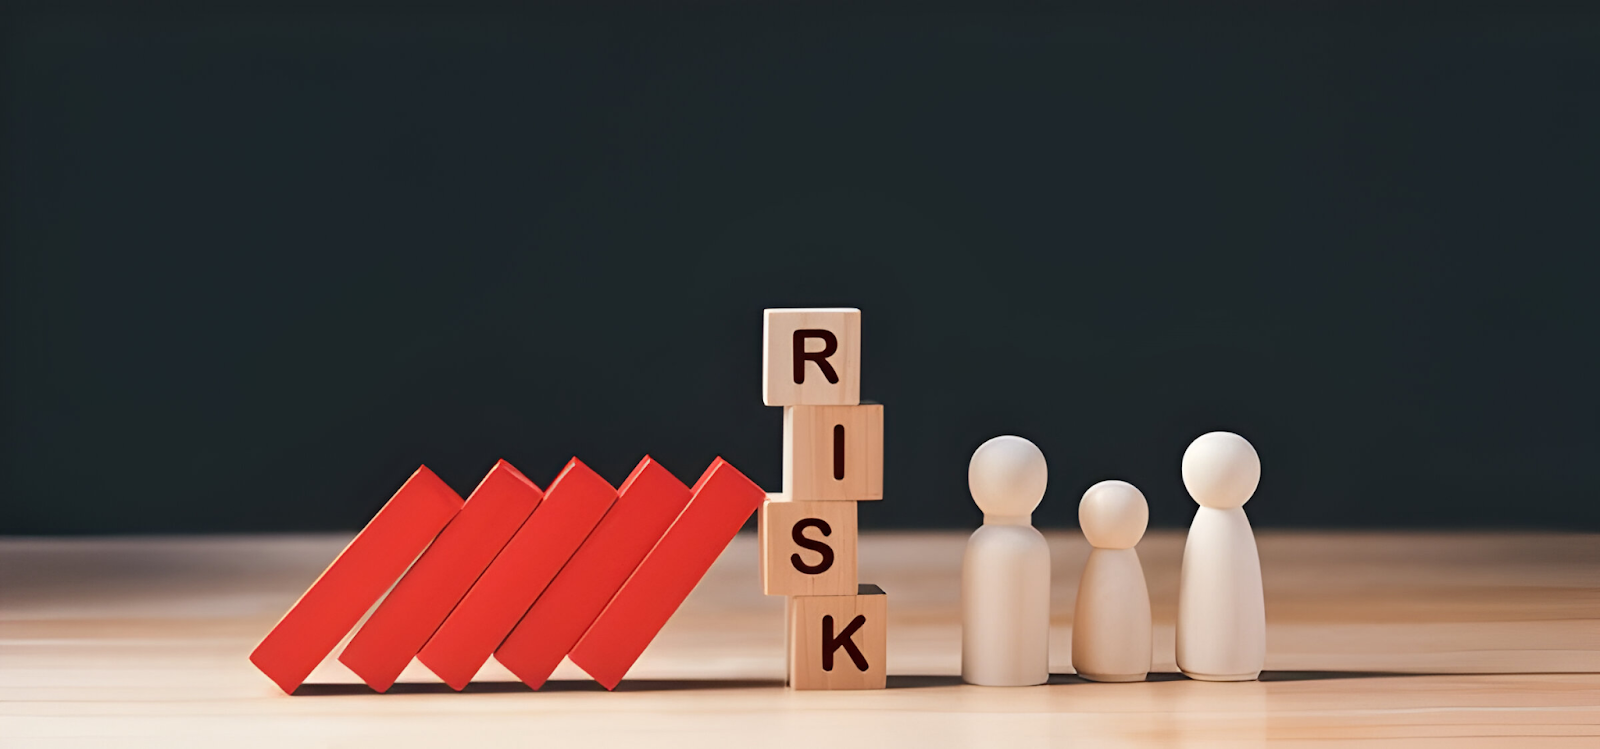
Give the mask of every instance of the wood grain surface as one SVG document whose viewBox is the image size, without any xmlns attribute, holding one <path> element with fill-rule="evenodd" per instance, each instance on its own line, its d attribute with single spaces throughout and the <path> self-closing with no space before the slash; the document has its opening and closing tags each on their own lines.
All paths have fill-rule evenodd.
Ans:
<svg viewBox="0 0 1600 749">
<path fill-rule="evenodd" d="M 888 690 L 869 692 L 796 692 L 784 688 L 784 598 L 762 596 L 755 538 L 738 537 L 614 693 L 607 693 L 565 662 L 541 692 L 530 692 L 492 660 L 463 694 L 453 693 L 413 662 L 389 695 L 376 695 L 329 657 L 295 696 L 285 696 L 246 660 L 251 648 L 348 540 L 348 536 L 0 539 L 0 747 L 205 746 L 240 747 L 639 746 L 1004 746 L 1231 746 L 1273 743 L 1324 747 L 1346 741 L 1413 746 L 1600 746 L 1600 535 L 1561 534 L 1262 532 L 1260 536 L 1269 620 L 1267 670 L 1261 682 L 1213 685 L 1173 675 L 1173 610 L 1182 533 L 1154 530 L 1139 547 L 1153 600 L 1156 672 L 1143 684 L 1095 684 L 1069 674 L 1073 594 L 1089 548 L 1075 530 L 1048 534 L 1053 554 L 1052 682 L 1043 687 L 1005 689 L 959 683 L 959 569 L 965 533 L 861 534 L 860 579 L 882 586 L 889 595 Z"/>
</svg>

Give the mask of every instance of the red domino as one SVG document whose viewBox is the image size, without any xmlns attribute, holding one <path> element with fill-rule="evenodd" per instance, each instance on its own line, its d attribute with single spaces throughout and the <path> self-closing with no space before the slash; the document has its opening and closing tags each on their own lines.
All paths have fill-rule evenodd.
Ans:
<svg viewBox="0 0 1600 749">
<path fill-rule="evenodd" d="M 501 459 L 474 490 L 463 507 L 371 615 L 338 658 L 378 693 L 386 691 L 531 513 L 539 504 L 544 494 L 509 463 Z"/>
<path fill-rule="evenodd" d="M 568 655 L 571 660 L 609 690 L 615 687 L 765 497 L 764 491 L 719 456 L 694 486 L 690 503 L 637 568 Z"/>
<path fill-rule="evenodd" d="M 539 689 L 690 501 L 691 490 L 647 455 L 621 485 L 615 505 L 496 651 L 495 658 L 533 689 Z"/>
<path fill-rule="evenodd" d="M 251 653 L 250 660 L 286 693 L 292 693 L 419 555 L 462 507 L 462 499 L 425 466 L 419 468 L 321 575 Z"/>
<path fill-rule="evenodd" d="M 544 499 L 418 653 L 420 661 L 455 690 L 463 689 L 610 508 L 617 496 L 615 489 L 574 457 L 549 487 Z"/>
</svg>

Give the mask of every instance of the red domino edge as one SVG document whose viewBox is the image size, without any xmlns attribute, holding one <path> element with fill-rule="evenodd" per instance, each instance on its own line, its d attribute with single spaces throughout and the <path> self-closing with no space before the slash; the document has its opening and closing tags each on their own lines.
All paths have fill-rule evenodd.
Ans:
<svg viewBox="0 0 1600 749">
<path fill-rule="evenodd" d="M 621 486 L 615 504 L 496 651 L 494 658 L 534 690 L 539 689 L 690 501 L 691 490 L 649 456 L 644 457 Z"/>
<path fill-rule="evenodd" d="M 574 457 L 551 484 L 542 501 L 417 654 L 420 662 L 454 689 L 463 690 L 616 500 L 616 491 L 602 478 Z"/>
<path fill-rule="evenodd" d="M 416 471 L 289 610 L 250 654 L 250 661 L 287 693 L 293 693 L 317 666 L 450 521 L 463 505 L 461 498 L 424 465 Z"/>
<path fill-rule="evenodd" d="M 706 470 L 694 486 L 689 504 L 636 569 L 567 656 L 608 690 L 613 690 L 765 497 L 763 490 L 719 456 Z"/>
<path fill-rule="evenodd" d="M 386 692 L 413 658 L 544 497 L 542 492 L 510 464 L 501 459 L 485 476 L 462 508 L 374 611 L 339 656 L 339 660 L 377 692 Z"/>
</svg>

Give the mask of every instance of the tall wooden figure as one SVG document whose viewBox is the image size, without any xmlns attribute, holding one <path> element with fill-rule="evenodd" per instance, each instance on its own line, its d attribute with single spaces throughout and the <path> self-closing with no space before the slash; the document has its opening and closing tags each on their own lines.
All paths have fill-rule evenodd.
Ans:
<svg viewBox="0 0 1600 749">
<path fill-rule="evenodd" d="M 1247 681 L 1257 679 L 1264 665 L 1266 633 L 1263 588 L 1258 554 L 1253 532 L 1242 507 L 1252 497 L 1260 480 L 1260 461 L 1255 449 L 1240 435 L 1214 431 L 1197 438 L 1183 455 L 1182 474 L 1185 487 L 1200 506 L 1189 530 L 1182 563 L 1176 636 L 1176 658 L 1179 669 L 1192 679 L 1211 681 Z"/>
<path fill-rule="evenodd" d="M 886 594 L 876 586 L 860 584 L 857 573 L 857 502 L 883 498 L 883 405 L 860 403 L 860 310 L 836 309 L 768 309 L 764 316 L 764 400 L 767 405 L 784 407 L 783 458 L 784 492 L 770 495 L 761 508 L 759 525 L 764 593 L 788 596 L 788 680 L 795 689 L 861 689 L 886 687 Z"/>
<path fill-rule="evenodd" d="M 984 524 L 969 539 L 963 561 L 962 592 L 962 677 L 965 682 L 985 686 L 1032 686 L 1049 681 L 1050 553 L 1044 538 L 1031 524 L 1031 514 L 1045 494 L 1048 467 L 1041 451 L 1032 442 L 1017 436 L 1000 436 L 987 441 L 976 450 L 969 464 L 969 485 L 973 498 L 984 513 Z"/>
<path fill-rule="evenodd" d="M 1079 507 L 1080 525 L 1092 548 L 1081 577 L 1074 611 L 1071 649 L 1072 665 L 1079 676 L 1090 681 L 1111 682 L 1144 681 L 1152 661 L 1152 620 L 1148 589 L 1136 548 L 1148 525 L 1148 508 L 1144 495 L 1128 482 L 1112 480 L 1095 484 L 1084 494 Z"/>
</svg>

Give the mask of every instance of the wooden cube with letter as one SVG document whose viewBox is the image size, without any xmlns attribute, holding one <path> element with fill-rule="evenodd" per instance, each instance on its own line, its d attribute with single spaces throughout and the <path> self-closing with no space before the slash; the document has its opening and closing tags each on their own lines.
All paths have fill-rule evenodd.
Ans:
<svg viewBox="0 0 1600 749">
<path fill-rule="evenodd" d="M 763 592 L 768 595 L 802 596 L 854 594 L 857 588 L 857 511 L 854 502 L 787 501 L 780 495 L 770 495 L 760 510 L 759 530 Z"/>
<path fill-rule="evenodd" d="M 886 686 L 886 594 L 875 586 L 857 584 L 857 502 L 883 499 L 883 405 L 859 402 L 861 311 L 850 308 L 765 309 L 764 318 L 763 397 L 767 405 L 784 407 L 783 458 L 783 494 L 769 495 L 761 510 L 759 523 L 763 590 L 767 595 L 789 595 L 787 628 L 789 684 L 797 689 L 872 689 Z"/>
<path fill-rule="evenodd" d="M 883 495 L 883 443 L 884 409 L 881 404 L 870 403 L 851 406 L 789 406 L 784 409 L 783 493 L 793 500 L 840 500 L 853 501 L 880 500 Z"/>
<path fill-rule="evenodd" d="M 789 603 L 788 669 L 790 686 L 802 690 L 879 689 L 886 687 L 886 632 L 887 596 L 877 585 L 861 584 L 854 595 L 792 597 Z"/>
<path fill-rule="evenodd" d="M 814 405 L 856 405 L 860 399 L 860 310 L 851 308 L 805 308 L 801 309 L 767 309 L 764 314 L 763 398 L 767 406 Z"/>
</svg>

